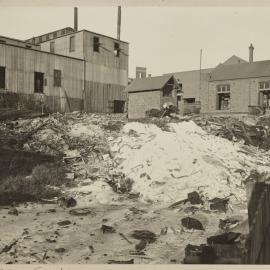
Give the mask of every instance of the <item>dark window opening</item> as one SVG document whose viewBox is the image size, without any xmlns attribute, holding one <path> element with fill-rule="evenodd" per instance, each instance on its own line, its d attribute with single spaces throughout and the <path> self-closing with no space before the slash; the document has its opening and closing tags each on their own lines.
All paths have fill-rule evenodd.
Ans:
<svg viewBox="0 0 270 270">
<path fill-rule="evenodd" d="M 71 52 L 75 51 L 75 36 L 71 36 L 70 39 L 70 46 L 69 51 Z"/>
<path fill-rule="evenodd" d="M 5 89 L 5 75 L 6 71 L 5 73 L 5 67 L 0 66 L 0 89 Z"/>
<path fill-rule="evenodd" d="M 39 37 L 39 43 L 42 43 L 42 37 Z"/>
<path fill-rule="evenodd" d="M 113 103 L 114 109 L 114 113 L 124 113 L 125 103 L 125 101 L 119 100 L 114 100 Z"/>
<path fill-rule="evenodd" d="M 64 35 L 65 34 L 65 30 L 63 30 L 65 29 L 61 30 L 61 35 Z"/>
<path fill-rule="evenodd" d="M 50 52 L 53 53 L 54 53 L 54 49 L 55 43 L 53 40 L 51 43 L 50 41 Z"/>
<path fill-rule="evenodd" d="M 120 55 L 120 47 L 119 43 L 114 43 L 114 55 L 117 57 L 121 56 Z"/>
<path fill-rule="evenodd" d="M 195 103 L 195 98 L 184 98 L 184 102 L 187 103 Z"/>
<path fill-rule="evenodd" d="M 54 32 L 53 34 L 53 38 L 57 38 L 57 32 Z"/>
<path fill-rule="evenodd" d="M 172 92 L 175 87 L 175 82 L 173 78 L 171 78 L 166 84 L 163 88 L 163 97 L 170 97 L 172 96 Z"/>
<path fill-rule="evenodd" d="M 54 86 L 57 87 L 61 87 L 61 70 L 56 70 L 55 68 L 54 73 Z"/>
<path fill-rule="evenodd" d="M 32 48 L 32 46 L 31 45 L 27 45 L 24 47 L 28 48 Z"/>
<path fill-rule="evenodd" d="M 94 37 L 93 40 L 93 51 L 95 52 L 99 52 L 100 42 L 99 41 L 99 37 Z"/>
<path fill-rule="evenodd" d="M 6 43 L 6 41 L 4 40 L 0 40 L 0 43 Z"/>
<path fill-rule="evenodd" d="M 217 110 L 229 110 L 230 108 L 230 85 L 228 84 L 223 84 L 221 85 L 217 85 Z"/>
<path fill-rule="evenodd" d="M 37 93 L 43 93 L 44 87 L 43 88 L 44 84 L 44 73 L 36 72 L 35 71 L 34 78 L 34 92 Z"/>
<path fill-rule="evenodd" d="M 46 36 L 46 37 L 47 42 L 50 38 L 50 35 L 48 33 Z"/>
<path fill-rule="evenodd" d="M 217 109 L 220 110 L 229 110 L 230 108 L 230 93 L 219 93 L 217 94 L 218 98 L 218 102 L 217 106 L 218 105 Z"/>
</svg>

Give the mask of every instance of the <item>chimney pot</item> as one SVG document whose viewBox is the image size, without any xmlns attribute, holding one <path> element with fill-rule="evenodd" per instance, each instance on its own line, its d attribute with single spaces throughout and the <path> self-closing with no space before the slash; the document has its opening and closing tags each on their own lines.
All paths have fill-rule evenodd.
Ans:
<svg viewBox="0 0 270 270">
<path fill-rule="evenodd" d="M 77 32 L 78 30 L 78 8 L 76 7 L 74 7 L 74 31 Z"/>
<path fill-rule="evenodd" d="M 254 48 L 252 44 L 252 42 L 249 47 L 249 62 L 252 63 L 253 61 L 253 54 Z"/>
</svg>

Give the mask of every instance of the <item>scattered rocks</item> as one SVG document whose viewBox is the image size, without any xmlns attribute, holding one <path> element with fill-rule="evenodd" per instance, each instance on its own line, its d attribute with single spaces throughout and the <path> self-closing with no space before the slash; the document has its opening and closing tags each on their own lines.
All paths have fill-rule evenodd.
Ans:
<svg viewBox="0 0 270 270">
<path fill-rule="evenodd" d="M 72 223 L 68 220 L 64 220 L 57 223 L 59 226 L 66 226 L 71 224 Z"/>
<path fill-rule="evenodd" d="M 192 205 L 197 204 L 203 204 L 203 202 L 199 194 L 197 193 L 199 192 L 193 191 L 195 192 L 188 193 L 188 200 Z"/>
<path fill-rule="evenodd" d="M 77 201 L 72 197 L 62 197 L 58 199 L 57 202 L 58 203 L 60 207 L 70 208 L 71 207 L 75 207 L 77 205 Z"/>
<path fill-rule="evenodd" d="M 227 212 L 228 208 L 228 206 L 229 198 L 217 198 L 216 196 L 216 198 L 209 200 L 210 204 L 210 209 L 213 210 L 221 211 L 223 212 Z"/>
<path fill-rule="evenodd" d="M 103 233 L 103 234 L 110 233 L 114 233 L 117 231 L 111 226 L 105 225 L 103 224 L 101 228 L 101 229 Z"/>
<path fill-rule="evenodd" d="M 242 233 L 229 232 L 227 233 L 226 233 L 209 237 L 208 239 L 207 237 L 207 243 L 210 244 L 234 244 L 237 240 L 241 234 Z"/>
<path fill-rule="evenodd" d="M 8 212 L 8 214 L 18 216 L 19 215 L 19 211 L 14 207 L 11 207 Z"/>
<path fill-rule="evenodd" d="M 55 252 L 59 253 L 63 253 L 66 252 L 66 249 L 62 247 L 57 247 L 56 249 L 55 247 Z"/>
<path fill-rule="evenodd" d="M 185 228 L 190 229 L 200 230 L 204 230 L 202 223 L 198 220 L 194 218 L 188 217 L 184 218 L 181 221 L 182 224 Z"/>
<path fill-rule="evenodd" d="M 143 240 L 147 242 L 147 243 L 151 243 L 155 242 L 157 238 L 156 234 L 150 231 L 146 230 L 136 230 L 131 233 L 131 235 L 132 237 L 138 240 Z"/>
<path fill-rule="evenodd" d="M 135 247 L 136 251 L 142 251 L 144 248 L 145 250 L 145 248 L 147 244 L 147 240 L 144 239 L 142 240 L 137 244 L 136 245 Z"/>
<path fill-rule="evenodd" d="M 69 211 L 69 214 L 77 216 L 95 215 L 95 213 L 92 209 L 88 208 L 75 208 L 77 209 L 73 209 Z"/>
<path fill-rule="evenodd" d="M 221 219 L 220 218 L 219 224 L 219 228 L 226 231 L 227 230 L 231 229 L 235 227 L 239 224 L 239 220 L 235 218 L 228 218 L 223 220 Z"/>
</svg>

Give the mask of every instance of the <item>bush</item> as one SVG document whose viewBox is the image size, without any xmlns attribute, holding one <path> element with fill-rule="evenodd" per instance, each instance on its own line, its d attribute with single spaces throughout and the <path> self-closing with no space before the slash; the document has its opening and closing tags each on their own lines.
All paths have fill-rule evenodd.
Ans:
<svg viewBox="0 0 270 270">
<path fill-rule="evenodd" d="M 61 185 L 66 182 L 64 173 L 66 173 L 62 167 L 55 164 L 45 164 L 43 165 L 37 165 L 33 170 L 31 177 L 18 176 L 14 176 L 6 178 L 0 185 L 0 204 L 9 204 L 13 202 L 19 203 L 29 201 L 37 201 L 41 199 L 49 199 L 60 195 L 61 194 L 60 190 L 49 186 L 57 186 Z"/>
<path fill-rule="evenodd" d="M 55 164 L 51 164 L 45 163 L 47 164 L 38 165 L 33 169 L 32 174 L 33 181 L 38 184 L 46 185 L 59 186 L 65 183 L 66 182 L 65 177 L 65 170 L 60 166 L 56 166 Z"/>
<path fill-rule="evenodd" d="M 61 192 L 51 187 L 34 182 L 33 178 L 28 178 L 20 176 L 16 176 L 14 177 L 8 177 L 0 186 L 0 205 L 4 205 L 9 204 L 14 202 L 19 203 L 30 201 L 37 201 L 42 198 L 49 199 L 60 195 Z"/>
</svg>

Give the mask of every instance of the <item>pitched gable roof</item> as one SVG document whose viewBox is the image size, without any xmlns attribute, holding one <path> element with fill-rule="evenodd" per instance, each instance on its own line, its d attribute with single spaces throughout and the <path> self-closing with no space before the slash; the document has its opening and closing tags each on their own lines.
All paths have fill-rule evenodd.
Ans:
<svg viewBox="0 0 270 270">
<path fill-rule="evenodd" d="M 164 75 L 162 76 L 151 77 L 143 78 L 137 78 L 134 80 L 133 80 L 131 84 L 126 87 L 125 92 L 133 92 L 148 91 L 161 89 L 172 77 L 175 78 L 171 75 Z"/>
<path fill-rule="evenodd" d="M 247 63 L 247 61 L 235 55 L 232 56 L 226 60 L 223 64 L 225 65 L 238 64 L 243 63 Z"/>
<path fill-rule="evenodd" d="M 270 60 L 265 60 L 267 61 L 259 61 L 250 63 L 246 63 L 227 65 L 221 64 L 219 65 L 212 71 L 210 81 L 216 81 L 234 79 L 239 79 L 254 78 L 270 76 Z"/>
</svg>

